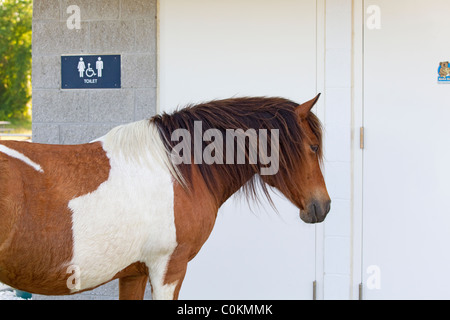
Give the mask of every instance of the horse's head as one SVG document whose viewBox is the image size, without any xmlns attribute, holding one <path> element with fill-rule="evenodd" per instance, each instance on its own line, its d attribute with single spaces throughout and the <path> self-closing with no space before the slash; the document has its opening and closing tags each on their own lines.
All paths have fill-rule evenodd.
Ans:
<svg viewBox="0 0 450 320">
<path fill-rule="evenodd" d="M 322 130 L 320 122 L 316 116 L 311 111 L 312 107 L 315 105 L 320 95 L 307 102 L 296 107 L 295 112 L 300 131 L 300 141 L 292 141 L 284 146 L 280 143 L 280 152 L 289 152 L 299 155 L 301 159 L 293 159 L 292 161 L 284 154 L 284 158 L 288 159 L 284 165 L 280 162 L 280 171 L 273 177 L 268 176 L 263 178 L 268 184 L 278 189 L 294 204 L 300 209 L 300 216 L 303 221 L 307 223 L 318 223 L 323 222 L 330 209 L 331 200 L 328 194 L 320 166 L 322 158 Z M 300 152 L 291 152 L 295 149 Z"/>
</svg>

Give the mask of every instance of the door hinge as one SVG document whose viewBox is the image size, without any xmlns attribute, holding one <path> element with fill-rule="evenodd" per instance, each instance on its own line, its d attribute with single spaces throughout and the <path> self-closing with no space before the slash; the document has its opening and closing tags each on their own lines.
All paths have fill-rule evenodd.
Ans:
<svg viewBox="0 0 450 320">
<path fill-rule="evenodd" d="M 363 285 L 361 282 L 359 285 L 359 300 L 363 300 Z"/>
<path fill-rule="evenodd" d="M 313 281 L 313 300 L 317 300 L 317 282 L 315 281 Z"/>
<path fill-rule="evenodd" d="M 365 143 L 364 138 L 365 138 L 364 135 L 364 127 L 360 127 L 360 149 L 364 149 L 364 141 Z"/>
</svg>

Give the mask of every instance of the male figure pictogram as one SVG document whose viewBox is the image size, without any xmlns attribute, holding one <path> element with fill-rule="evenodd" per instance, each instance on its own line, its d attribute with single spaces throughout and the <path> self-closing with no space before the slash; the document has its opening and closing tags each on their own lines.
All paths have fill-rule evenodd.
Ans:
<svg viewBox="0 0 450 320">
<path fill-rule="evenodd" d="M 98 57 L 98 61 L 96 61 L 96 65 L 97 73 L 99 78 L 102 77 L 103 64 L 103 60 L 102 62 L 101 57 Z"/>
</svg>

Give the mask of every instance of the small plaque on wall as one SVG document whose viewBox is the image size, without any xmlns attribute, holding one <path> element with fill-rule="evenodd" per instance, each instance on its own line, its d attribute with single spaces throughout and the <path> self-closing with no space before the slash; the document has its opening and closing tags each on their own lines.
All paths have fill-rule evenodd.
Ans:
<svg viewBox="0 0 450 320">
<path fill-rule="evenodd" d="M 444 83 L 449 84 L 450 82 L 450 69 L 449 62 L 447 61 L 443 62 L 440 62 L 438 70 L 439 75 L 438 79 L 438 83 Z"/>
<path fill-rule="evenodd" d="M 61 89 L 102 89 L 106 88 L 111 89 L 116 89 L 121 88 L 121 59 L 120 55 L 65 55 L 61 57 Z"/>
</svg>

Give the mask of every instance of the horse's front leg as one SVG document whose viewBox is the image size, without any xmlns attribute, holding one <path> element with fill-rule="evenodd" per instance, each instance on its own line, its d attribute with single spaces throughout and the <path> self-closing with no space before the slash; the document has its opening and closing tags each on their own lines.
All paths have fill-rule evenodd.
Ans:
<svg viewBox="0 0 450 320">
<path fill-rule="evenodd" d="M 123 277 L 119 279 L 119 300 L 144 300 L 145 289 L 148 282 L 148 275 L 138 275 L 136 276 L 131 276 Z"/>
<path fill-rule="evenodd" d="M 170 257 L 165 259 L 165 263 L 164 264 L 154 264 L 155 267 L 149 267 L 150 281 L 152 288 L 152 299 L 157 300 L 177 300 L 179 295 L 180 289 L 186 273 L 188 258 L 184 252 L 178 247 Z M 166 268 L 161 268 L 162 265 L 166 266 Z"/>
</svg>

